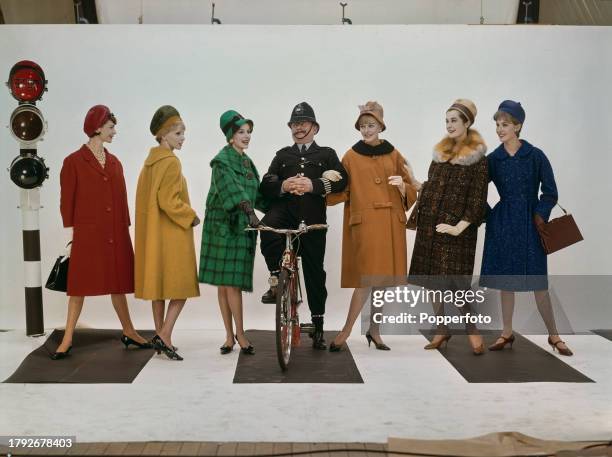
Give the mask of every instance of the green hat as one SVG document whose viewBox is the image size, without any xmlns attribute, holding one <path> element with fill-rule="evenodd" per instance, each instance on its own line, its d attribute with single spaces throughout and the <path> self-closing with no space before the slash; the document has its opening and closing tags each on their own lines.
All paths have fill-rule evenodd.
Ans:
<svg viewBox="0 0 612 457">
<path fill-rule="evenodd" d="M 220 127 L 225 136 L 228 143 L 233 136 L 235 132 L 239 130 L 240 127 L 247 123 L 250 125 L 251 129 L 253 129 L 253 121 L 245 118 L 237 112 L 233 110 L 228 110 L 221 115 L 220 120 Z"/>
<path fill-rule="evenodd" d="M 164 127 L 168 125 L 177 121 L 181 121 L 180 115 L 178 111 L 173 106 L 165 105 L 159 108 L 158 108 L 153 117 L 150 124 L 150 131 L 155 137 L 159 131 Z"/>
</svg>

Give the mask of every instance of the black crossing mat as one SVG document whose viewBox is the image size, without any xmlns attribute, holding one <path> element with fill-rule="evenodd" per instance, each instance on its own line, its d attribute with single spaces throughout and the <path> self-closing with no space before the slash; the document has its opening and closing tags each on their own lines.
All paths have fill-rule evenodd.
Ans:
<svg viewBox="0 0 612 457">
<path fill-rule="evenodd" d="M 132 345 L 127 351 L 120 340 L 122 330 L 94 329 L 76 329 L 73 339 L 73 347 L 68 358 L 57 360 L 50 359 L 49 354 L 55 351 L 63 336 L 63 330 L 54 330 L 44 344 L 29 354 L 13 374 L 3 382 L 8 383 L 131 383 L 154 354 L 154 349 L 139 349 Z M 138 332 L 145 338 L 149 339 L 154 335 L 153 331 Z"/>
<path fill-rule="evenodd" d="M 454 334 L 445 348 L 438 350 L 458 372 L 470 383 L 511 383 L 534 382 L 595 382 L 567 364 L 561 359 L 561 355 L 553 355 L 552 350 L 544 350 L 515 331 L 515 341 L 512 349 L 507 346 L 503 351 L 488 351 L 487 346 L 495 342 L 501 331 L 480 331 L 484 338 L 485 354 L 478 356 L 473 355 L 466 332 Z M 431 341 L 434 336 L 434 332 L 425 330 L 420 332 Z"/>
<path fill-rule="evenodd" d="M 598 329 L 596 330 L 591 330 L 591 332 L 609 340 L 612 341 L 612 330 L 608 329 Z"/>
<path fill-rule="evenodd" d="M 342 351 L 333 353 L 332 352 L 312 349 L 311 340 L 307 334 L 302 334 L 300 347 L 293 347 L 288 371 L 283 372 L 278 364 L 274 331 L 250 330 L 245 333 L 256 351 L 256 355 L 247 355 L 240 353 L 233 381 L 235 383 L 364 383 L 362 378 L 347 345 L 343 346 Z M 328 345 L 333 339 L 337 332 L 325 332 L 325 339 Z"/>
</svg>

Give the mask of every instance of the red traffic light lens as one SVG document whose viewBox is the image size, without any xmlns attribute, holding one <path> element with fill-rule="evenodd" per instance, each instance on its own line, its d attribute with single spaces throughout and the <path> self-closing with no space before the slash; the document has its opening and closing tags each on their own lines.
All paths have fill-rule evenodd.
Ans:
<svg viewBox="0 0 612 457">
<path fill-rule="evenodd" d="M 42 113 L 34 105 L 20 105 L 11 115 L 10 123 L 11 133 L 20 143 L 31 144 L 35 143 L 41 139 L 45 132 L 46 126 Z"/>
<path fill-rule="evenodd" d="M 34 102 L 40 99 L 46 89 L 46 82 L 43 70 L 39 65 L 31 61 L 20 61 L 13 66 L 10 72 L 8 84 L 12 96 L 20 102 Z"/>
</svg>

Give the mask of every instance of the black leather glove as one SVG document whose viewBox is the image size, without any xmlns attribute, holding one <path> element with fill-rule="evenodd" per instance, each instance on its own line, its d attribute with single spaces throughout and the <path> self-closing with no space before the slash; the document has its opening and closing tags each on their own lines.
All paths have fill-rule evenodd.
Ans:
<svg viewBox="0 0 612 457">
<path fill-rule="evenodd" d="M 251 206 L 250 202 L 246 201 L 243 201 L 239 203 L 239 205 L 240 209 L 248 216 L 249 222 L 249 226 L 254 228 L 255 227 L 259 226 L 261 223 Z"/>
</svg>

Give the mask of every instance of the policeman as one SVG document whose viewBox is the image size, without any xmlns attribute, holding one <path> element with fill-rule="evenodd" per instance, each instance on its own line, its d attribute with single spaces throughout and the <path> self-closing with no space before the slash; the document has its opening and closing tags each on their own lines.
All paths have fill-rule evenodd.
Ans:
<svg viewBox="0 0 612 457">
<path fill-rule="evenodd" d="M 270 208 L 261 222 L 265 225 L 276 228 L 296 229 L 302 220 L 308 225 L 313 224 L 326 223 L 326 194 L 343 191 L 347 184 L 347 174 L 336 153 L 332 148 L 319 146 L 314 141 L 314 137 L 319 131 L 313 108 L 305 101 L 294 107 L 288 124 L 295 144 L 286 147 L 278 151 L 262 181 L 260 188 L 262 194 L 271 200 Z M 324 270 L 324 260 L 326 237 L 326 230 L 316 230 L 305 234 L 300 237 L 298 252 L 302 259 L 303 270 L 308 301 L 314 326 L 313 341 L 313 348 L 323 350 L 327 349 L 323 334 L 323 321 L 327 291 L 325 286 L 326 274 Z M 261 232 L 261 249 L 270 272 L 270 288 L 262 297 L 262 303 L 275 303 L 280 263 L 285 246 L 285 236 L 271 232 Z"/>
</svg>

